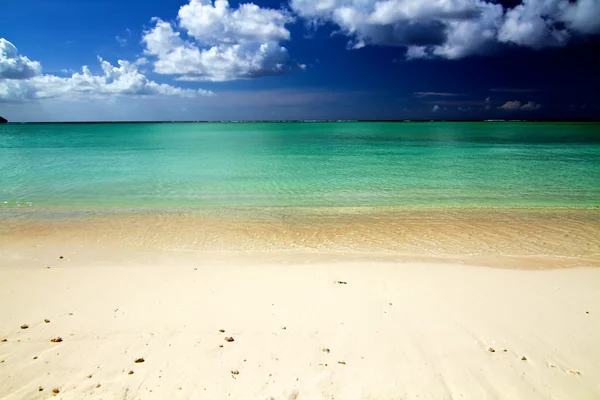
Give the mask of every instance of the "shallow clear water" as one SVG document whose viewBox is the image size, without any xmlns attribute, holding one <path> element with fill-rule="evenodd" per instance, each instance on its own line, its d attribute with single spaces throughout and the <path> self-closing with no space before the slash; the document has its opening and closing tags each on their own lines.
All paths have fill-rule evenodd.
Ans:
<svg viewBox="0 0 600 400">
<path fill-rule="evenodd" d="M 222 124 L 88 124 L 0 125 L 0 202 L 4 207 L 89 206 L 150 207 L 205 206 L 479 206 L 514 205 L 583 206 L 600 205 L 600 124 L 589 123 L 254 123 Z"/>
</svg>

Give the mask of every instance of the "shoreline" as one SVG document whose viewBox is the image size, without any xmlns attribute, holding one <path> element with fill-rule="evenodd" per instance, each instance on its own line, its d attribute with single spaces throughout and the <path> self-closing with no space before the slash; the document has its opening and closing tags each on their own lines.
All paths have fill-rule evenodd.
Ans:
<svg viewBox="0 0 600 400">
<path fill-rule="evenodd" d="M 163 210 L 144 210 L 112 209 L 107 212 L 95 210 L 43 210 L 31 209 L 0 213 L 0 259 L 22 260 L 29 258 L 44 259 L 47 251 L 72 256 L 117 252 L 125 257 L 143 253 L 170 252 L 174 258 L 180 253 L 201 254 L 219 253 L 233 257 L 246 254 L 268 256 L 276 260 L 285 258 L 287 254 L 303 255 L 328 254 L 368 260 L 377 257 L 395 262 L 412 261 L 430 261 L 512 268 L 552 268 L 600 265 L 600 208 L 404 208 L 254 208 L 218 208 Z"/>
</svg>

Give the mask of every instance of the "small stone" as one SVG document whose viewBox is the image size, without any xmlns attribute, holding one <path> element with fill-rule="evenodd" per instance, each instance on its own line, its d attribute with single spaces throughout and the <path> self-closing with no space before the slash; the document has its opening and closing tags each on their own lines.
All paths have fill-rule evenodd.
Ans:
<svg viewBox="0 0 600 400">
<path fill-rule="evenodd" d="M 342 365 L 346 365 L 346 362 L 342 361 L 338 361 L 338 364 Z"/>
<path fill-rule="evenodd" d="M 50 340 L 50 341 L 54 343 L 59 343 L 63 341 L 64 340 L 60 337 L 56 337 Z"/>
<path fill-rule="evenodd" d="M 20 328 L 23 329 L 27 329 L 30 327 L 26 324 L 22 324 Z"/>
<path fill-rule="evenodd" d="M 55 395 L 60 393 L 60 389 L 58 388 L 54 388 L 52 391 Z"/>
<path fill-rule="evenodd" d="M 586 314 L 589 314 L 589 311 L 586 311 Z"/>
<path fill-rule="evenodd" d="M 239 371 L 237 370 L 232 370 L 231 373 L 233 375 L 239 375 Z"/>
<path fill-rule="evenodd" d="M 286 330 L 287 329 L 284 325 L 284 327 L 282 327 L 282 330 Z"/>
<path fill-rule="evenodd" d="M 326 368 L 327 364 L 325 363 L 319 362 L 318 365 L 321 366 L 325 366 Z"/>
<path fill-rule="evenodd" d="M 130 375 L 134 374 L 134 371 L 130 370 L 128 373 L 128 375 Z"/>
<path fill-rule="evenodd" d="M 137 363 L 141 363 L 145 362 L 145 359 L 143 358 L 138 358 L 133 362 Z"/>
<path fill-rule="evenodd" d="M 523 361 L 527 361 L 527 357 L 523 356 L 522 356 L 521 360 Z"/>
<path fill-rule="evenodd" d="M 0 342 L 5 342 L 9 341 L 5 338 L 4 338 L 0 340 Z"/>
<path fill-rule="evenodd" d="M 507 349 L 503 349 L 503 352 L 507 352 L 508 350 Z"/>
<path fill-rule="evenodd" d="M 221 343 L 221 345 L 219 345 L 219 348 L 223 348 L 224 347 Z"/>
<path fill-rule="evenodd" d="M 64 259 L 64 256 L 60 255 L 62 256 L 57 257 L 60 259 Z"/>
<path fill-rule="evenodd" d="M 38 358 L 39 357 L 35 356 L 34 355 L 33 360 L 37 360 Z"/>
<path fill-rule="evenodd" d="M 225 330 L 221 329 L 218 331 L 221 333 L 225 333 Z"/>
<path fill-rule="evenodd" d="M 92 377 L 91 373 L 90 375 L 87 376 L 88 379 L 91 379 Z"/>
<path fill-rule="evenodd" d="M 42 392 L 44 390 L 42 386 L 39 386 L 38 389 L 39 392 Z"/>
<path fill-rule="evenodd" d="M 494 349 L 490 347 L 489 349 L 488 347 L 488 351 L 492 353 L 496 352 L 495 351 L 495 349 Z"/>
<path fill-rule="evenodd" d="M 98 384 L 94 387 L 99 388 L 101 387 L 101 384 Z"/>
<path fill-rule="evenodd" d="M 224 340 L 227 342 L 234 342 L 234 338 L 232 337 L 226 337 Z"/>
<path fill-rule="evenodd" d="M 194 268 L 194 271 L 197 271 L 198 269 L 199 268 Z"/>
<path fill-rule="evenodd" d="M 343 281 L 338 281 L 335 283 L 343 285 L 347 285 L 347 282 Z"/>
<path fill-rule="evenodd" d="M 322 351 L 326 353 L 330 353 L 330 349 L 326 348 L 323 348 Z"/>
<path fill-rule="evenodd" d="M 44 323 L 49 323 L 52 322 L 48 319 L 44 319 Z"/>
<path fill-rule="evenodd" d="M 71 312 L 67 314 L 70 316 L 71 316 L 74 314 Z"/>
</svg>

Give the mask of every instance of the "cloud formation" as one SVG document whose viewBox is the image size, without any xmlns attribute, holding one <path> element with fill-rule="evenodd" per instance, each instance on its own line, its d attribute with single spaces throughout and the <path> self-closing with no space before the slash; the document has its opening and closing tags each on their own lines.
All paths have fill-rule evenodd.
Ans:
<svg viewBox="0 0 600 400">
<path fill-rule="evenodd" d="M 407 48 L 406 58 L 411 59 L 437 57 L 455 59 L 488 52 L 501 45 L 517 45 L 536 49 L 564 45 L 574 37 L 600 33 L 600 0 L 525 0 L 514 8 L 504 8 L 501 4 L 479 0 L 291 0 L 290 7 L 313 26 L 331 22 L 339 27 L 340 32 L 350 37 L 349 48 L 359 48 L 367 45 L 402 46 Z"/>
<path fill-rule="evenodd" d="M 499 107 L 497 108 L 500 110 L 511 111 L 518 110 L 531 111 L 540 109 L 542 107 L 541 105 L 534 102 L 530 101 L 524 104 L 523 104 L 519 101 L 507 101 L 506 103 Z"/>
<path fill-rule="evenodd" d="M 41 73 L 41 66 L 39 62 L 33 61 L 26 57 L 27 56 L 20 55 L 16 47 L 10 42 L 4 38 L 0 38 L 0 79 L 28 79 Z"/>
<path fill-rule="evenodd" d="M 154 71 L 161 74 L 178 75 L 178 80 L 189 81 L 226 81 L 253 78 L 284 73 L 289 67 L 289 57 L 287 49 L 279 43 L 290 39 L 290 33 L 284 25 L 295 21 L 286 11 L 263 8 L 253 4 L 242 4 L 236 9 L 231 9 L 227 0 L 190 0 L 188 4 L 182 6 L 179 10 L 176 23 L 170 23 L 157 18 L 153 19 L 154 26 L 143 34 L 146 55 L 154 57 Z M 188 38 L 183 39 L 180 31 L 184 32 Z"/>
<path fill-rule="evenodd" d="M 30 60 L 23 56 L 18 56 L 18 52 L 14 46 L 4 39 L 0 39 L 0 43 L 9 43 L 11 52 L 37 68 L 25 74 L 7 74 L 0 76 L 0 100 L 9 101 L 16 101 L 55 98 L 65 98 L 69 99 L 86 97 L 93 98 L 115 96 L 177 96 L 181 97 L 212 96 L 212 92 L 200 89 L 196 90 L 179 88 L 166 84 L 161 84 L 150 80 L 138 70 L 136 65 L 119 59 L 117 67 L 99 57 L 98 58 L 102 73 L 97 75 L 93 74 L 87 66 L 83 66 L 80 72 L 76 72 L 68 77 L 64 77 L 48 74 L 42 74 L 40 63 Z"/>
<path fill-rule="evenodd" d="M 438 112 L 440 110 L 440 106 L 438 105 L 434 105 L 432 109 L 432 112 Z"/>
</svg>

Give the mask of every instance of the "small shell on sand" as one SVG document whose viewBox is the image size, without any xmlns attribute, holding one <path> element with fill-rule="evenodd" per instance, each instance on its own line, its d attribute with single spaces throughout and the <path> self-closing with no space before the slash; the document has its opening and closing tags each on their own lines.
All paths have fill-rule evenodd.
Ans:
<svg viewBox="0 0 600 400">
<path fill-rule="evenodd" d="M 60 337 L 54 337 L 56 338 L 52 338 L 50 341 L 54 343 L 59 343 L 63 341 L 64 340 Z"/>
<path fill-rule="evenodd" d="M 145 359 L 143 358 L 138 358 L 133 361 L 136 363 L 141 363 L 145 362 Z"/>
<path fill-rule="evenodd" d="M 224 340 L 227 342 L 234 342 L 234 338 L 232 337 L 226 337 Z"/>
<path fill-rule="evenodd" d="M 27 329 L 30 327 L 26 324 L 24 324 L 19 327 L 22 329 Z"/>
</svg>

